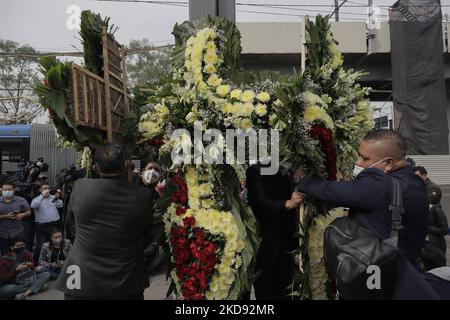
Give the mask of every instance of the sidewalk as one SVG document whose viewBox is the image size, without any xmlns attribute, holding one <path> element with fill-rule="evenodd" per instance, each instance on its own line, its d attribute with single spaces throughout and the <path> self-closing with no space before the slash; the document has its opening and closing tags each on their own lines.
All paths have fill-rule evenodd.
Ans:
<svg viewBox="0 0 450 320">
<path fill-rule="evenodd" d="M 158 273 L 150 277 L 150 287 L 144 291 L 144 300 L 162 300 L 166 299 L 166 294 L 170 283 L 166 281 L 166 277 L 164 272 L 162 273 Z M 55 281 L 51 281 L 47 283 L 49 289 L 36 295 L 30 296 L 30 300 L 64 300 L 64 297 L 63 293 L 52 288 L 54 287 Z"/>
</svg>

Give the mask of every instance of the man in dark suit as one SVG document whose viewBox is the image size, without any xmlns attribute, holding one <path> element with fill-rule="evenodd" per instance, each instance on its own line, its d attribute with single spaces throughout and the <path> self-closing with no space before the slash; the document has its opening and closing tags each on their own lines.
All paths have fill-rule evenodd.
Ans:
<svg viewBox="0 0 450 320">
<path fill-rule="evenodd" d="M 297 186 L 299 190 L 320 201 L 328 204 L 350 208 L 349 217 L 357 220 L 360 224 L 376 233 L 382 239 L 387 239 L 390 235 L 392 219 L 389 209 L 391 198 L 392 183 L 391 176 L 399 180 L 403 194 L 403 205 L 405 210 L 401 224 L 405 227 L 399 235 L 399 248 L 406 256 L 414 266 L 418 267 L 417 261 L 425 240 L 427 229 L 427 220 L 428 208 L 425 187 L 419 176 L 415 175 L 412 168 L 406 165 L 406 145 L 402 137 L 392 130 L 378 130 L 367 135 L 359 146 L 359 157 L 355 167 L 356 178 L 352 181 L 344 181 L 334 182 L 308 177 L 302 178 Z"/>
<path fill-rule="evenodd" d="M 259 224 L 262 240 L 260 249 L 257 255 L 257 264 L 256 271 L 261 273 L 254 283 L 255 295 L 258 300 L 278 300 L 285 299 L 288 293 L 287 287 L 291 284 L 294 268 L 294 262 L 292 252 L 299 245 L 295 238 L 296 228 L 296 210 L 301 200 L 301 194 L 293 191 L 293 180 L 288 170 L 280 170 L 276 175 L 261 175 L 262 164 L 257 164 L 248 168 L 246 175 L 246 182 L 248 190 L 248 201 Z"/>
<path fill-rule="evenodd" d="M 75 222 L 76 234 L 75 241 L 57 281 L 56 288 L 64 292 L 66 299 L 143 299 L 143 291 L 149 284 L 145 271 L 143 248 L 146 244 L 144 239 L 149 237 L 148 231 L 151 227 L 152 217 L 152 197 L 149 189 L 130 184 L 126 179 L 127 161 L 124 149 L 120 146 L 115 144 L 108 144 L 97 149 L 94 156 L 95 168 L 101 179 L 80 179 L 75 183 L 68 208 L 68 215 L 73 214 Z"/>
</svg>

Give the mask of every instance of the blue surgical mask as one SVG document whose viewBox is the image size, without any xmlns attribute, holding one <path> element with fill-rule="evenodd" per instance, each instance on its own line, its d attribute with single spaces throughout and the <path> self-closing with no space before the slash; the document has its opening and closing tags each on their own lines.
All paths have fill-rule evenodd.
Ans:
<svg viewBox="0 0 450 320">
<path fill-rule="evenodd" d="M 11 199 L 14 195 L 14 191 L 12 190 L 4 190 L 6 191 L 2 191 L 2 197 L 6 199 Z"/>
</svg>

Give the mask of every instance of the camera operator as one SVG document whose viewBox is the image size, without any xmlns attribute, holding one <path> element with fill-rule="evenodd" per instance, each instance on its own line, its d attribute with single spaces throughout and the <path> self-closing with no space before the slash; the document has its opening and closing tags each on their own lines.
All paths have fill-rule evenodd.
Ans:
<svg viewBox="0 0 450 320">
<path fill-rule="evenodd" d="M 57 193 L 54 195 L 50 195 L 51 188 L 47 183 L 40 186 L 40 195 L 33 199 L 30 207 L 34 210 L 36 233 L 36 240 L 35 261 L 38 261 L 41 248 L 43 243 L 47 241 L 52 230 L 60 227 L 60 218 L 58 208 L 63 208 L 63 202 L 60 198 L 61 194 Z"/>
<path fill-rule="evenodd" d="M 19 165 L 19 168 L 14 179 L 16 183 L 15 192 L 16 195 L 25 199 L 28 203 L 30 205 L 33 199 L 40 194 L 40 188 L 43 175 L 42 173 L 48 171 L 49 166 L 41 156 L 37 161 L 29 161 L 26 163 Z M 24 230 L 23 234 L 25 238 L 27 249 L 32 252 L 32 250 L 35 234 L 35 225 L 33 212 L 31 215 L 24 218 L 23 221 Z"/>
<path fill-rule="evenodd" d="M 83 178 L 86 174 L 81 170 L 77 170 L 74 164 L 69 169 L 63 170 L 60 175 L 60 179 L 59 184 L 62 185 L 61 190 L 61 198 L 63 202 L 62 215 L 62 219 L 60 219 L 64 222 L 63 229 L 63 233 L 64 237 L 68 239 L 73 243 L 75 238 L 75 227 L 73 217 L 67 214 L 67 209 L 70 201 L 73 188 L 75 182 L 79 179 Z"/>
</svg>

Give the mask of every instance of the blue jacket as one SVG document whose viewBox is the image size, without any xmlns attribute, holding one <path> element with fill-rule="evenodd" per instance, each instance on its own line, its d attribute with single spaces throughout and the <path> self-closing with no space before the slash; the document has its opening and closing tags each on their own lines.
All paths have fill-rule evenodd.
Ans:
<svg viewBox="0 0 450 320">
<path fill-rule="evenodd" d="M 428 207 L 425 187 L 421 179 L 408 166 L 394 171 L 388 175 L 375 168 L 365 169 L 352 181 L 329 181 L 307 177 L 301 180 L 298 186 L 299 190 L 320 201 L 335 206 L 350 207 L 349 216 L 356 219 L 360 224 L 373 231 L 382 239 L 389 238 L 392 218 L 389 209 L 392 185 L 390 176 L 397 178 L 400 182 L 403 193 L 403 203 L 405 211 L 402 224 L 406 227 L 406 234 L 399 234 L 399 248 L 409 259 L 414 265 L 419 255 L 420 251 L 423 246 L 427 232 Z"/>
</svg>

